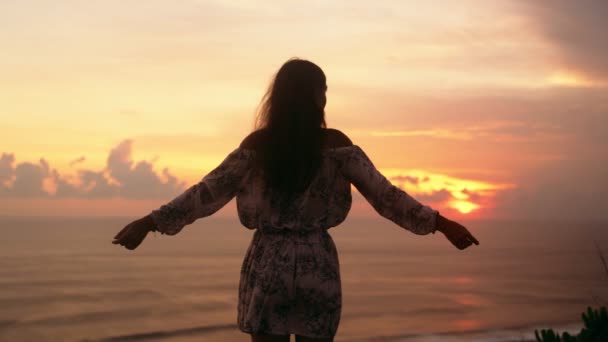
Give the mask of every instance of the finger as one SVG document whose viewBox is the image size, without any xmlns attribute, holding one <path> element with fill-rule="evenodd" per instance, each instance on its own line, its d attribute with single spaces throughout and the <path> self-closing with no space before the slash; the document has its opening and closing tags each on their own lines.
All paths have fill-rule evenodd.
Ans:
<svg viewBox="0 0 608 342">
<path fill-rule="evenodd" d="M 137 229 L 132 229 L 134 227 L 130 227 L 131 229 L 130 229 L 121 235 L 117 240 L 118 244 L 122 241 L 140 241 L 144 239 L 147 232 L 145 234 L 140 231 L 136 230 Z"/>
<path fill-rule="evenodd" d="M 471 235 L 467 234 L 461 238 L 461 241 L 471 244 L 473 244 L 474 243 L 474 239 Z"/>
<path fill-rule="evenodd" d="M 116 244 L 118 243 L 121 244 L 128 240 L 131 237 L 127 234 L 123 234 L 123 235 L 119 237 L 114 239 L 113 243 Z"/>
<path fill-rule="evenodd" d="M 469 244 L 472 245 L 472 244 L 476 244 L 474 240 L 474 238 L 470 237 L 467 238 Z"/>
<path fill-rule="evenodd" d="M 464 249 L 468 247 L 472 244 L 472 242 L 466 239 L 464 239 L 459 242 L 459 247 L 460 245 L 461 249 Z"/>
<path fill-rule="evenodd" d="M 473 243 L 476 243 L 474 244 L 479 245 L 479 241 L 471 234 L 470 233 L 469 237 Z"/>
<path fill-rule="evenodd" d="M 126 226 L 118 232 L 114 238 L 115 239 L 120 239 L 130 228 L 130 224 L 129 224 Z"/>
<path fill-rule="evenodd" d="M 459 249 L 463 249 L 464 247 L 464 245 L 462 241 L 460 240 L 455 240 L 453 243 L 455 247 L 457 247 Z"/>
<path fill-rule="evenodd" d="M 131 246 L 134 244 L 130 241 L 125 241 L 121 243 L 120 244 L 120 245 L 128 249 L 131 249 Z"/>
<path fill-rule="evenodd" d="M 464 237 L 460 237 L 456 239 L 455 239 L 457 244 L 460 246 L 466 244 L 468 240 Z"/>
<path fill-rule="evenodd" d="M 122 239 L 115 239 L 111 242 L 114 244 L 120 244 L 120 245 L 124 244 L 124 240 Z"/>
<path fill-rule="evenodd" d="M 129 250 L 132 250 L 136 248 L 139 244 L 138 242 L 132 241 L 126 246 Z"/>
<path fill-rule="evenodd" d="M 124 227 L 114 236 L 114 239 L 118 239 L 125 231 L 127 229 L 128 225 Z"/>
<path fill-rule="evenodd" d="M 132 249 L 136 248 L 137 246 L 141 244 L 141 243 L 145 237 L 141 234 L 132 234 L 124 241 L 125 247 Z"/>
<path fill-rule="evenodd" d="M 119 240 L 116 242 L 122 246 L 127 247 L 132 244 L 134 243 L 134 242 L 131 236 L 124 236 Z"/>
</svg>

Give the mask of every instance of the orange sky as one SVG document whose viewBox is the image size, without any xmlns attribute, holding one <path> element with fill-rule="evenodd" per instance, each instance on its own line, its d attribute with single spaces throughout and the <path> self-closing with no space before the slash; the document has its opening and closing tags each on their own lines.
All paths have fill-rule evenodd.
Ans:
<svg viewBox="0 0 608 342">
<path fill-rule="evenodd" d="M 521 1 L 322 1 L 307 4 L 276 0 L 259 4 L 249 1 L 160 1 L 130 2 L 111 0 L 101 2 L 8 0 L 0 3 L 1 41 L 4 53 L 0 57 L 0 180 L 0 215 L 141 215 L 171 199 L 188 185 L 198 181 L 230 152 L 252 128 L 254 111 L 273 73 L 292 55 L 309 59 L 323 67 L 328 79 L 327 119 L 329 126 L 340 129 L 364 149 L 384 175 L 418 199 L 455 218 L 535 218 L 608 219 L 605 197 L 608 191 L 608 143 L 605 137 L 608 132 L 608 52 L 603 35 L 608 7 L 604 2 L 575 2 L 557 0 L 549 6 Z M 357 195 L 354 214 L 366 214 L 370 207 Z M 123 172 L 122 182 L 112 177 L 112 172 Z"/>
</svg>

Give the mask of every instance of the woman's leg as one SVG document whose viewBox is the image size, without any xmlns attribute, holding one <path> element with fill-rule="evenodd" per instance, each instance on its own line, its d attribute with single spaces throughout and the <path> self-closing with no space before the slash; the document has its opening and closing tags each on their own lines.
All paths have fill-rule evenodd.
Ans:
<svg viewBox="0 0 608 342">
<path fill-rule="evenodd" d="M 251 336 L 252 342 L 290 342 L 290 335 L 274 335 L 266 334 L 260 335 L 254 334 L 250 334 Z"/>
<path fill-rule="evenodd" d="M 326 338 L 312 338 L 298 335 L 294 335 L 296 336 L 295 340 L 297 341 L 295 342 L 333 342 L 334 337 Z"/>
</svg>

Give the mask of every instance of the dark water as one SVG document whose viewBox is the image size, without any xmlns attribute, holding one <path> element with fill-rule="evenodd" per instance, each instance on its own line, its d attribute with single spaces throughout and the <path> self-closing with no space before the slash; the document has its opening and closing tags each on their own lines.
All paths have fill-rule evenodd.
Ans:
<svg viewBox="0 0 608 342">
<path fill-rule="evenodd" d="M 330 231 L 339 250 L 344 297 L 342 317 L 336 341 L 522 341 L 532 338 L 534 328 L 547 327 L 577 331 L 580 327 L 580 314 L 587 307 L 608 303 L 608 280 L 594 245 L 595 240 L 608 257 L 608 223 L 479 222 L 465 223 L 481 241 L 481 245 L 462 251 L 453 248 L 441 234 L 416 236 L 379 217 L 371 220 L 351 219 Z M 240 227 L 236 219 L 207 218 L 198 221 L 175 236 L 150 235 L 136 251 L 130 251 L 112 244 L 112 236 L 131 220 L 127 218 L 100 219 L 0 218 L 0 341 L 249 341 L 248 336 L 236 329 L 236 304 L 240 266 L 253 232 Z"/>
</svg>

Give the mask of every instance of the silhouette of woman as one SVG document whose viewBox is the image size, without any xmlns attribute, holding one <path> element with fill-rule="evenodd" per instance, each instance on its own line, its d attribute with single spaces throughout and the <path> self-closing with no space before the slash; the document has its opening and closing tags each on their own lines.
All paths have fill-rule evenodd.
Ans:
<svg viewBox="0 0 608 342">
<path fill-rule="evenodd" d="M 351 183 L 355 186 L 379 214 L 414 233 L 422 235 L 440 231 L 460 250 L 479 243 L 465 227 L 440 215 L 438 211 L 422 204 L 387 180 L 374 166 L 363 150 L 338 130 L 326 128 L 324 108 L 326 103 L 326 79 L 322 70 L 310 61 L 292 58 L 280 68 L 263 99 L 255 130 L 211 172 L 176 198 L 142 218 L 128 224 L 115 236 L 113 243 L 134 250 L 152 230 L 173 236 L 195 220 L 213 214 L 236 196 L 239 219 L 246 228 L 255 230 L 241 267 L 238 302 L 238 326 L 241 331 L 251 334 L 252 342 L 289 341 L 290 334 L 296 334 L 296 341 L 332 341 L 338 329 L 342 304 L 340 273 L 337 250 L 327 230 L 338 225 L 346 218 L 351 206 Z"/>
</svg>

